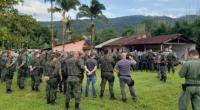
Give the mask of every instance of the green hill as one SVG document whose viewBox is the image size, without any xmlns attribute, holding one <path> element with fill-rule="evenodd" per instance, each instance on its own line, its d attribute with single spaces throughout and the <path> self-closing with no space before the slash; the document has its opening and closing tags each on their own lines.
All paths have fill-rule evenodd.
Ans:
<svg viewBox="0 0 200 110">
<path fill-rule="evenodd" d="M 135 15 L 133 16 L 129 16 L 114 18 L 112 18 L 107 21 L 97 20 L 95 21 L 97 29 L 111 28 L 117 31 L 120 31 L 126 28 L 132 27 L 144 21 L 145 20 L 152 20 L 157 22 L 172 23 L 173 23 L 178 20 L 185 20 L 194 21 L 194 19 L 198 16 L 194 15 L 191 15 L 185 16 L 178 18 L 172 18 L 164 16 L 159 17 L 157 16 L 149 16 Z M 82 20 L 73 20 L 72 23 L 72 29 L 76 32 L 83 32 L 85 31 L 87 26 L 90 24 L 90 20 L 86 19 Z M 55 29 L 56 30 L 58 35 L 56 36 L 61 36 L 62 30 L 62 22 L 60 21 L 54 21 L 54 25 Z M 39 22 L 42 26 L 49 27 L 50 27 L 50 22 Z"/>
</svg>

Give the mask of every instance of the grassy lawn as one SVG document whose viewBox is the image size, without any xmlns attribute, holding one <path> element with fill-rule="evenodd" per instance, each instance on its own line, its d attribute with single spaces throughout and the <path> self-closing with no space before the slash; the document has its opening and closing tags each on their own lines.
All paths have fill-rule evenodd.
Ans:
<svg viewBox="0 0 200 110">
<path fill-rule="evenodd" d="M 175 74 L 168 74 L 168 76 L 167 83 L 160 82 L 156 77 L 157 74 L 153 73 L 139 72 L 133 72 L 132 76 L 135 80 L 135 83 L 136 93 L 138 97 L 138 101 L 136 102 L 132 102 L 128 88 L 129 87 L 126 87 L 128 102 L 126 103 L 122 103 L 120 99 L 121 95 L 120 94 L 119 81 L 117 77 L 116 78 L 114 88 L 117 99 L 116 101 L 110 101 L 109 98 L 108 84 L 106 87 L 105 95 L 103 99 L 97 98 L 92 98 L 91 93 L 90 91 L 90 97 L 86 98 L 82 94 L 81 107 L 84 110 L 177 110 L 178 108 L 178 99 L 180 95 L 181 91 L 181 83 L 185 82 L 184 81 L 183 79 L 180 79 L 177 73 L 179 69 L 178 67 Z M 64 102 L 66 97 L 62 94 L 58 93 L 58 97 L 55 106 L 49 105 L 46 104 L 45 91 L 45 84 L 47 83 L 42 83 L 40 87 L 41 92 L 37 93 L 31 91 L 30 83 L 30 79 L 26 79 L 26 89 L 24 90 L 19 90 L 16 85 L 16 76 L 15 79 L 13 83 L 13 88 L 14 92 L 11 94 L 6 94 L 5 91 L 5 86 L 4 84 L 0 84 L 0 110 L 65 110 Z M 98 79 L 96 85 L 97 89 L 98 94 L 100 90 L 100 82 L 101 80 L 99 76 L 100 76 L 98 71 Z M 74 100 L 72 100 L 71 107 L 73 110 L 74 108 Z M 84 81 L 84 85 L 83 85 L 85 88 L 85 79 Z"/>
</svg>

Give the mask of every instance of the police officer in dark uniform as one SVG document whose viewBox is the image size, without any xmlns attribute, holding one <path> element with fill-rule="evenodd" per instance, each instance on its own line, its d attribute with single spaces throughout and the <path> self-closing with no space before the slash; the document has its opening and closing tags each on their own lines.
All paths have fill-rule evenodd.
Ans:
<svg viewBox="0 0 200 110">
<path fill-rule="evenodd" d="M 130 74 L 131 70 L 131 66 L 136 64 L 136 62 L 131 56 L 127 56 L 127 53 L 122 53 L 122 60 L 118 61 L 116 65 L 115 64 L 115 68 L 117 71 L 119 76 L 120 84 L 121 93 L 122 97 L 122 101 L 125 102 L 127 101 L 125 90 L 125 85 L 127 84 L 129 87 L 130 93 L 132 97 L 132 100 L 135 101 L 137 100 L 137 97 L 135 93 L 134 86 L 134 80 L 132 79 Z"/>
<path fill-rule="evenodd" d="M 109 83 L 110 99 L 113 100 L 115 99 L 113 87 L 114 85 L 114 78 L 115 80 L 113 73 L 114 68 L 115 64 L 115 63 L 114 59 L 110 56 L 109 57 L 108 50 L 104 50 L 104 55 L 101 59 L 100 61 L 101 73 L 101 80 L 102 78 L 101 84 L 101 88 L 100 95 L 101 99 L 103 97 L 106 84 L 107 80 Z"/>
</svg>

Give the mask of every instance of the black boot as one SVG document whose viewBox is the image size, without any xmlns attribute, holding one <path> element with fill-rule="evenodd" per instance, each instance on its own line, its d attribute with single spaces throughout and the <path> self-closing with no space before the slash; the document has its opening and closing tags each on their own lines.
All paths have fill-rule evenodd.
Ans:
<svg viewBox="0 0 200 110">
<path fill-rule="evenodd" d="M 127 101 L 127 99 L 122 99 L 122 102 L 126 103 Z"/>
<path fill-rule="evenodd" d="M 103 93 L 100 93 L 100 98 L 103 98 Z"/>
<path fill-rule="evenodd" d="M 40 92 L 39 91 L 38 85 L 35 89 L 36 92 Z"/>
<path fill-rule="evenodd" d="M 79 103 L 76 103 L 75 106 L 75 110 L 80 110 Z"/>
<path fill-rule="evenodd" d="M 51 102 L 49 98 L 47 98 L 47 104 L 50 104 Z"/>
<path fill-rule="evenodd" d="M 70 108 L 69 103 L 65 103 L 66 109 L 66 110 L 70 110 L 68 109 Z"/>
<path fill-rule="evenodd" d="M 111 95 L 110 100 L 116 100 L 115 96 L 113 95 Z"/>
<path fill-rule="evenodd" d="M 32 91 L 35 91 L 35 89 L 33 85 L 32 87 Z"/>
</svg>

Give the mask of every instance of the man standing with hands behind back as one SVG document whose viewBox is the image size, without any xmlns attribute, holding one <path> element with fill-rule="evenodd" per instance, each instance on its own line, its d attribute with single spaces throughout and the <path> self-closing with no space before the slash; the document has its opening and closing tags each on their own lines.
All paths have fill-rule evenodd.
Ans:
<svg viewBox="0 0 200 110">
<path fill-rule="evenodd" d="M 185 84 L 182 85 L 183 92 L 179 100 L 179 110 L 187 110 L 190 100 L 191 100 L 192 105 L 192 109 L 195 110 L 200 110 L 200 62 L 199 55 L 198 51 L 194 50 L 191 50 L 189 53 L 190 60 L 184 63 L 181 69 L 179 74 L 181 78 L 185 78 Z"/>
<path fill-rule="evenodd" d="M 87 81 L 86 85 L 85 96 L 88 97 L 89 91 L 89 87 L 91 81 L 92 83 L 92 87 L 93 97 L 96 98 L 97 97 L 95 85 L 96 83 L 96 76 L 97 62 L 95 59 L 95 54 L 93 53 L 91 53 L 90 58 L 86 60 L 85 64 L 85 68 L 87 75 Z"/>
</svg>

